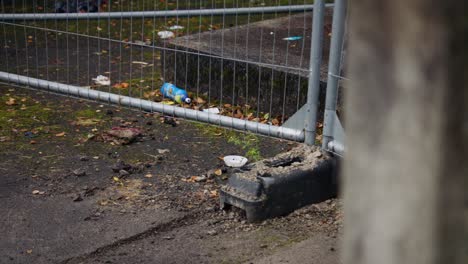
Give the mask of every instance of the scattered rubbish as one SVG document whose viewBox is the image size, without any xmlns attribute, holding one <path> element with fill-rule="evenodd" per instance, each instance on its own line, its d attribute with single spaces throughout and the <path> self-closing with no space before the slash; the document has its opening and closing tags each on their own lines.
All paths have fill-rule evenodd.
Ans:
<svg viewBox="0 0 468 264">
<path fill-rule="evenodd" d="M 184 29 L 184 27 L 179 25 L 175 25 L 168 28 L 171 30 L 177 30 Z"/>
<path fill-rule="evenodd" d="M 215 114 L 219 114 L 220 112 L 220 110 L 219 109 L 215 107 L 216 108 L 211 108 L 203 109 L 203 112 L 206 112 Z"/>
<path fill-rule="evenodd" d="M 149 63 L 141 61 L 132 61 L 132 64 L 137 64 L 145 66 L 149 64 Z"/>
<path fill-rule="evenodd" d="M 172 100 L 180 104 L 181 103 L 186 102 L 184 103 L 191 104 L 191 100 L 188 96 L 187 92 L 183 89 L 179 88 L 172 84 L 168 83 L 164 83 L 160 90 L 163 96 Z"/>
<path fill-rule="evenodd" d="M 302 36 L 293 36 L 291 37 L 283 38 L 283 40 L 292 41 L 301 40 L 302 38 Z"/>
<path fill-rule="evenodd" d="M 77 176 L 78 177 L 84 176 L 86 175 L 86 171 L 84 169 L 78 168 L 80 169 L 76 169 L 72 171 L 73 175 Z"/>
<path fill-rule="evenodd" d="M 97 85 L 101 85 L 106 86 L 110 85 L 110 79 L 107 77 L 102 75 L 98 75 L 97 77 L 92 79 Z"/>
<path fill-rule="evenodd" d="M 106 131 L 100 135 L 96 137 L 98 139 L 96 140 L 101 140 L 105 142 L 110 142 L 119 145 L 125 145 L 133 143 L 138 137 L 142 136 L 142 132 L 141 129 L 137 128 L 127 127 L 114 127 L 110 130 Z"/>
<path fill-rule="evenodd" d="M 169 31 L 161 31 L 157 33 L 160 38 L 162 39 L 166 39 L 175 37 L 175 34 L 173 32 Z"/>
<path fill-rule="evenodd" d="M 163 154 L 168 153 L 171 151 L 168 149 L 157 149 L 157 151 L 159 154 Z"/>
<path fill-rule="evenodd" d="M 247 163 L 248 159 L 244 157 L 240 156 L 232 155 L 228 155 L 223 158 L 224 161 L 227 166 L 232 167 L 238 168 L 243 166 Z"/>
<path fill-rule="evenodd" d="M 43 195 L 45 192 L 44 191 L 34 190 L 32 192 L 33 195 Z"/>
</svg>

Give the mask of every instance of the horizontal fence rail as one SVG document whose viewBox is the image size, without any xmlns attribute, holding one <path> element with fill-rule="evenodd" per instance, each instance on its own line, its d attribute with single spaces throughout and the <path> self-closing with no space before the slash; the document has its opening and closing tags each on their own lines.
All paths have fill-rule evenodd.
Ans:
<svg viewBox="0 0 468 264">
<path fill-rule="evenodd" d="M 101 91 L 93 90 L 71 85 L 57 83 L 39 79 L 27 77 L 10 73 L 0 72 L 0 80 L 43 90 L 77 97 L 134 108 L 150 112 L 158 112 L 164 114 L 207 123 L 213 124 L 244 131 L 249 131 L 268 136 L 286 139 L 296 141 L 304 141 L 304 133 L 303 131 L 280 127 L 271 126 L 254 122 L 189 109 L 173 106 L 136 98 L 109 93 Z"/>
<path fill-rule="evenodd" d="M 238 8 L 204 9 L 180 10 L 148 11 L 120 12 L 79 13 L 34 13 L 0 14 L 0 19 L 3 20 L 37 21 L 44 20 L 72 20 L 103 19 L 144 18 L 195 16 L 212 16 L 232 15 L 255 14 L 263 13 L 265 14 L 279 12 L 301 12 L 313 10 L 314 5 L 296 5 L 292 6 L 272 6 L 256 7 Z M 326 7 L 333 7 L 333 4 L 327 4 Z"/>
</svg>

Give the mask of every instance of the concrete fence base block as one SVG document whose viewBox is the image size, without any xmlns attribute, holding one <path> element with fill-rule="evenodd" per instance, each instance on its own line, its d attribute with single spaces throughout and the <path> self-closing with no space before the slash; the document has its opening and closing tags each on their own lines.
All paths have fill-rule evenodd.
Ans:
<svg viewBox="0 0 468 264">
<path fill-rule="evenodd" d="M 231 175 L 226 186 L 221 187 L 220 200 L 221 208 L 226 209 L 232 206 L 239 208 L 245 211 L 248 222 L 257 222 L 270 218 L 285 215 L 303 206 L 324 201 L 337 196 L 338 188 L 338 160 L 323 154 L 315 147 L 302 146 L 290 152 L 281 154 L 271 159 L 260 161 L 235 171 Z"/>
</svg>

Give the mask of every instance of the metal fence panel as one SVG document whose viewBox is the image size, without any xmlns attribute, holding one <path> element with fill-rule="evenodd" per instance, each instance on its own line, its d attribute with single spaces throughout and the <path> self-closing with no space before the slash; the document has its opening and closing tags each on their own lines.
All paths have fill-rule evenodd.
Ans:
<svg viewBox="0 0 468 264">
<path fill-rule="evenodd" d="M 332 11 L 331 4 L 325 5 L 323 0 L 263 0 L 228 0 L 110 1 L 47 1 L 1 0 L 0 22 L 1 26 L 0 41 L 3 47 L 0 64 L 0 79 L 6 82 L 38 88 L 84 98 L 135 107 L 142 110 L 161 113 L 292 140 L 314 143 L 319 89 L 326 80 L 326 65 L 320 62 L 328 58 Z M 175 102 L 160 92 L 160 87 L 165 83 L 171 83 L 189 93 L 192 103 Z M 293 118 L 296 112 L 305 107 L 307 111 L 293 127 L 282 126 L 286 121 Z"/>
</svg>

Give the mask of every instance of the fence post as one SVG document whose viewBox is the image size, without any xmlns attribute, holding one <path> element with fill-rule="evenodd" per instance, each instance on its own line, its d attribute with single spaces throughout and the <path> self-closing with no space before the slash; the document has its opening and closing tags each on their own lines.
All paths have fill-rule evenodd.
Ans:
<svg viewBox="0 0 468 264">
<path fill-rule="evenodd" d="M 328 72 L 324 118 L 322 149 L 328 149 L 328 144 L 333 138 L 333 131 L 336 112 L 338 93 L 339 76 L 341 71 L 341 63 L 346 16 L 346 8 L 347 0 L 336 0 L 333 13 L 332 34 L 331 41 Z"/>
<path fill-rule="evenodd" d="M 305 143 L 312 146 L 315 142 L 316 126 L 318 103 L 318 99 L 320 88 L 320 67 L 322 59 L 323 35 L 323 30 L 325 5 L 323 0 L 316 0 L 314 4 L 313 15 L 312 35 L 311 40 L 311 54 L 309 68 L 309 77 L 307 99 L 307 103 L 304 127 L 305 129 Z"/>
</svg>

